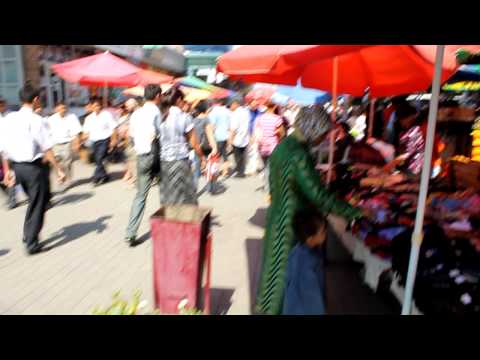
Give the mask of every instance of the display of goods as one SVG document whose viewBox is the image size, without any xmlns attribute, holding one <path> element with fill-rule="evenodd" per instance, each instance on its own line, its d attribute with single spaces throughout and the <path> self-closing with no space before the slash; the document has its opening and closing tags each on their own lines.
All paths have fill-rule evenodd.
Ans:
<svg viewBox="0 0 480 360">
<path fill-rule="evenodd" d="M 452 163 L 452 174 L 454 178 L 455 185 L 460 188 L 469 188 L 480 189 L 480 163 L 473 161 L 467 163 L 452 160 L 451 165 Z"/>
<path fill-rule="evenodd" d="M 479 119 L 478 117 L 473 126 L 473 130 L 471 134 L 472 136 L 472 160 L 478 162 L 480 162 L 480 117 Z"/>
</svg>

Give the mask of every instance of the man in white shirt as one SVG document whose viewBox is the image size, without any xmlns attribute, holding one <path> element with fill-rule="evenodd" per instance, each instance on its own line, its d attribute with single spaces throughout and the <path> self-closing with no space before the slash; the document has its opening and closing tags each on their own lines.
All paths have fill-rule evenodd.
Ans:
<svg viewBox="0 0 480 360">
<path fill-rule="evenodd" d="M 228 155 L 227 146 L 230 128 L 231 118 L 231 111 L 226 107 L 227 99 L 223 99 L 219 101 L 219 104 L 215 105 L 209 113 L 208 117 L 214 129 L 215 140 L 217 144 L 218 150 L 223 159 L 222 172 L 222 176 L 226 177 L 229 171 L 230 165 L 228 161 Z"/>
<path fill-rule="evenodd" d="M 150 84 L 145 87 L 145 104 L 133 113 L 130 119 L 129 130 L 129 136 L 133 141 L 134 150 L 137 156 L 137 192 L 132 204 L 129 221 L 126 232 L 126 240 L 132 247 L 138 244 L 136 238 L 138 229 L 144 214 L 145 206 L 148 193 L 154 178 L 153 168 L 154 160 L 158 161 L 161 159 L 154 159 L 155 154 L 152 147 L 152 143 L 156 140 L 157 136 L 156 126 L 160 122 L 161 114 L 158 106 L 161 100 L 161 86 Z"/>
<path fill-rule="evenodd" d="M 230 110 L 232 111 L 230 127 L 229 147 L 233 146 L 233 150 L 236 163 L 236 177 L 242 178 L 245 177 L 245 172 L 246 150 L 249 143 L 249 133 L 250 111 L 243 106 L 243 99 L 233 99 L 230 104 Z"/>
<path fill-rule="evenodd" d="M 92 112 L 85 120 L 83 127 L 84 139 L 87 139 L 93 143 L 94 159 L 95 157 L 96 168 L 92 180 L 95 187 L 108 181 L 109 177 L 105 169 L 104 163 L 109 153 L 111 153 L 116 146 L 117 136 L 116 131 L 117 123 L 111 113 L 102 109 L 102 98 L 94 98 L 92 101 Z"/>
<path fill-rule="evenodd" d="M 58 102 L 56 106 L 54 115 L 50 116 L 47 121 L 54 144 L 53 151 L 56 158 L 64 170 L 66 175 L 66 181 L 71 180 L 72 176 L 72 168 L 74 156 L 74 151 L 78 153 L 80 145 L 80 135 L 82 128 L 76 115 L 72 113 L 68 113 L 66 105 L 62 102 Z M 68 186 L 64 187 L 64 191 L 66 190 Z"/>
<path fill-rule="evenodd" d="M 29 203 L 25 219 L 23 239 L 28 253 L 33 254 L 40 252 L 39 234 L 42 228 L 49 198 L 48 189 L 49 179 L 46 178 L 45 166 L 42 162 L 43 157 L 56 169 L 59 182 L 64 181 L 65 175 L 56 160 L 52 152 L 53 142 L 41 117 L 33 112 L 39 101 L 39 90 L 34 88 L 30 85 L 25 85 L 20 91 L 20 99 L 23 105 L 19 111 L 9 114 L 6 118 L 8 126 L 3 127 L 0 136 L 0 147 L 4 161 L 3 165 L 6 170 L 5 179 L 7 186 L 12 186 L 15 181 L 22 186 L 28 197 Z"/>
<path fill-rule="evenodd" d="M 13 186 L 5 188 L 8 196 L 7 208 L 11 210 L 15 208 L 16 208 L 17 204 L 16 199 L 16 191 L 14 183 Z M 2 131 L 1 126 L 6 126 L 6 123 L 5 118 L 7 115 L 7 104 L 5 99 L 1 98 L 0 99 L 0 132 Z"/>
</svg>

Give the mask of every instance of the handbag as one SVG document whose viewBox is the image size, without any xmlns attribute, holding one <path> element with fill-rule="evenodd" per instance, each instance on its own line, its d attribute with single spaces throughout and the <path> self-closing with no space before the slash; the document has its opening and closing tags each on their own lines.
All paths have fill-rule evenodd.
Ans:
<svg viewBox="0 0 480 360">
<path fill-rule="evenodd" d="M 156 121 L 154 122 L 155 126 L 155 138 L 153 142 L 151 147 L 151 151 L 153 156 L 152 169 L 151 168 L 152 177 L 160 177 L 161 171 L 161 158 L 160 160 L 161 153 L 160 134 L 160 130 L 158 127 L 158 122 Z M 162 115 L 162 122 L 166 119 L 167 115 Z"/>
</svg>

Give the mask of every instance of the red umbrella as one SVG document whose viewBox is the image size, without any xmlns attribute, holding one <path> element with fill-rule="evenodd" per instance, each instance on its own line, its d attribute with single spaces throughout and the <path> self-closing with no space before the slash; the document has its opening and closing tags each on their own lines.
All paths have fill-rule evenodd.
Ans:
<svg viewBox="0 0 480 360">
<path fill-rule="evenodd" d="M 103 53 L 51 66 L 53 71 L 66 81 L 77 83 L 84 85 L 111 86 L 121 86 L 130 87 L 135 86 L 140 83 L 142 77 L 138 74 L 143 70 L 116 56 L 108 52 Z"/>
<path fill-rule="evenodd" d="M 140 76 L 140 80 L 139 85 L 146 86 L 144 85 L 153 84 L 163 84 L 171 82 L 174 78 L 175 77 L 171 76 L 153 71 L 147 70 L 141 70 L 139 74 Z"/>
<path fill-rule="evenodd" d="M 245 45 L 223 55 L 219 59 L 217 69 L 233 78 L 242 79 L 248 82 L 265 82 L 292 85 L 296 85 L 298 80 L 301 76 L 303 68 L 306 64 L 323 59 L 325 59 L 361 49 L 370 45 Z"/>
<path fill-rule="evenodd" d="M 334 61 L 338 61 L 338 77 L 337 84 L 339 93 L 345 93 L 357 96 L 362 96 L 368 87 L 372 97 L 382 97 L 413 93 L 428 89 L 432 82 L 434 70 L 435 50 L 437 46 L 429 45 L 412 46 L 408 45 L 378 45 L 340 56 L 335 59 L 329 59 L 309 64 L 304 69 L 301 82 L 306 87 L 316 88 L 324 90 L 331 89 L 333 78 L 332 70 Z M 455 52 L 461 45 L 448 45 L 446 49 L 442 70 L 442 81 L 446 81 L 456 70 Z M 478 46 L 467 46 L 471 50 L 480 49 Z"/>
</svg>

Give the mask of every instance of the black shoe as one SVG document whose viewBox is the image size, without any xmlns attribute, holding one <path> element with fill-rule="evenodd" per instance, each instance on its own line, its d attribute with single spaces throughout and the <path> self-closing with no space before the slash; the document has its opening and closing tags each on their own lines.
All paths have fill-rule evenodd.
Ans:
<svg viewBox="0 0 480 360">
<path fill-rule="evenodd" d="M 17 204 L 15 203 L 11 203 L 7 205 L 8 210 L 12 210 L 16 208 L 17 206 Z"/>
<path fill-rule="evenodd" d="M 26 250 L 28 255 L 32 255 L 37 254 L 41 252 L 42 252 L 43 246 L 41 244 L 37 243 L 31 246 L 28 246 Z"/>
<path fill-rule="evenodd" d="M 242 178 L 242 179 L 246 177 L 244 174 L 237 174 L 233 177 L 236 178 Z"/>
<path fill-rule="evenodd" d="M 126 238 L 126 242 L 128 243 L 130 247 L 133 247 L 137 245 L 137 242 L 136 237 L 129 237 L 131 238 Z"/>
</svg>

